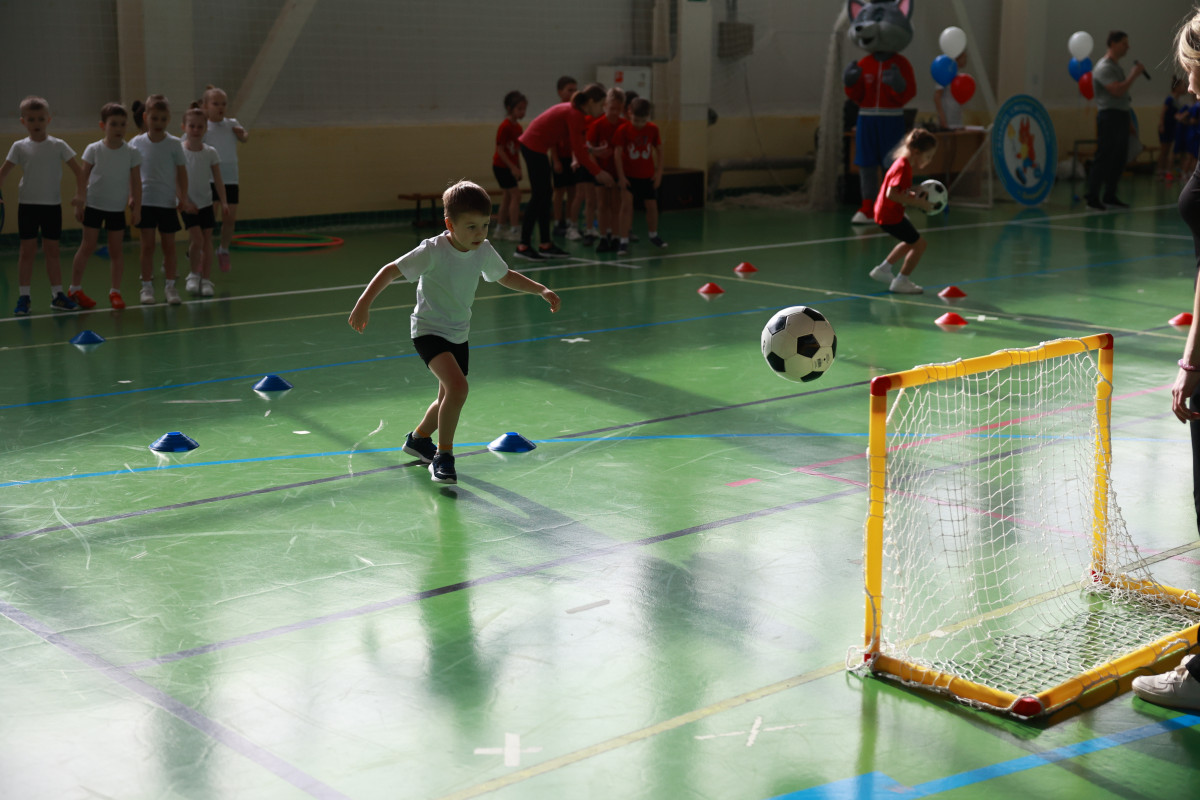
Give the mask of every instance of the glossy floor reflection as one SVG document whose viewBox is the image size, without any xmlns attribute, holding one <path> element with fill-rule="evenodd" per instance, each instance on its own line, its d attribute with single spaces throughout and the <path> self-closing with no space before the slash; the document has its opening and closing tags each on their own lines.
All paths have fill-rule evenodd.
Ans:
<svg viewBox="0 0 1200 800">
<path fill-rule="evenodd" d="M 1021 724 L 845 672 L 846 652 L 861 643 L 867 381 L 879 373 L 1104 330 L 1117 335 L 1114 484 L 1136 543 L 1164 556 L 1155 573 L 1180 588 L 1199 585 L 1186 430 L 1169 413 L 1169 391 L 1184 335 L 1166 322 L 1189 307 L 1195 259 L 1171 189 L 1137 179 L 1132 212 L 1089 215 L 1060 188 L 1044 208 L 954 209 L 949 217 L 919 221 L 931 244 L 917 276 L 927 294 L 892 297 L 866 275 L 891 246 L 883 235 L 852 231 L 847 215 L 728 209 L 663 215 L 664 252 L 641 243 L 622 261 L 569 244 L 577 259 L 524 271 L 561 293 L 564 308 L 552 316 L 541 299 L 481 285 L 472 326 L 471 393 L 459 432 L 459 487 L 437 487 L 399 448 L 437 389 L 407 338 L 413 288 L 396 283 L 378 300 L 365 336 L 345 324 L 355 297 L 376 269 L 420 240 L 411 229 L 337 230 L 344 247 L 305 254 L 238 252 L 214 299 L 110 311 L 0 319 L 2 467 L 0 513 L 0 798 L 496 798 L 1055 797 L 1191 796 L 1199 719 L 1120 697 L 1051 727 Z M 818 382 L 791 385 L 770 374 L 759 355 L 759 330 L 776 308 L 812 304 L 828 315 L 839 333 L 838 361 Z M 932 324 L 948 308 L 935 292 L 950 283 L 969 294 L 954 307 L 970 324 L 953 334 Z M 182 431 L 201 445 L 188 455 L 156 457 L 146 446 L 168 431 Z M 532 453 L 496 455 L 485 444 L 511 430 L 538 443 Z M 15 252 L 4 252 L 0 304 L 15 305 Z M 293 390 L 263 399 L 251 387 L 267 373 L 287 378 Z M 85 328 L 107 340 L 87 353 L 67 341 Z M 100 297 L 106 270 L 96 261 L 84 289 Z M 708 302 L 695 290 L 712 280 L 726 293 Z M 744 280 L 731 270 L 744 260 L 760 270 Z"/>
</svg>

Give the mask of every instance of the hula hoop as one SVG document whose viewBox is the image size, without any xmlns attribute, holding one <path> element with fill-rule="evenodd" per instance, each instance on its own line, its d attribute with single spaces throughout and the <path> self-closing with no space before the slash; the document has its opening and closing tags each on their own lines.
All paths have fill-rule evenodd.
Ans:
<svg viewBox="0 0 1200 800">
<path fill-rule="evenodd" d="M 230 247 L 242 249 L 305 250 L 341 246 L 345 241 L 339 237 L 315 234 L 291 233 L 244 233 L 234 235 Z"/>
</svg>

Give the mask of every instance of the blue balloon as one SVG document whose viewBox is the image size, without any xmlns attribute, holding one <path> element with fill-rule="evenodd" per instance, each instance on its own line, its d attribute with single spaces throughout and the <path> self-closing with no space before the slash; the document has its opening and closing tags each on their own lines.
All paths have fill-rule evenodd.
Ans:
<svg viewBox="0 0 1200 800">
<path fill-rule="evenodd" d="M 1093 68 L 1093 63 L 1090 57 L 1086 57 L 1080 61 L 1081 69 L 1081 75 L 1087 73 L 1092 72 Z"/>
<path fill-rule="evenodd" d="M 1068 68 L 1069 74 L 1073 81 L 1078 82 L 1079 80 L 1086 71 L 1082 68 L 1082 63 L 1077 59 L 1073 57 L 1069 60 Z"/>
<path fill-rule="evenodd" d="M 956 77 L 958 68 L 955 60 L 944 54 L 936 57 L 933 61 L 931 67 L 931 74 L 935 82 L 943 87 L 949 85 Z"/>
</svg>

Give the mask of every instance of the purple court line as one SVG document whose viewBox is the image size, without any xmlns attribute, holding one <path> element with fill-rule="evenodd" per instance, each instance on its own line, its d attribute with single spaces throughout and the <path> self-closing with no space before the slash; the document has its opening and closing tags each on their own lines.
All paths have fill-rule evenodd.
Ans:
<svg viewBox="0 0 1200 800">
<path fill-rule="evenodd" d="M 51 630 L 40 621 L 5 602 L 0 601 L 0 615 L 78 660 L 115 683 L 141 697 L 219 743 L 226 746 L 310 796 L 324 800 L 350 800 L 347 796 L 253 742 L 245 736 L 218 722 L 132 674 L 130 670 L 115 665 L 64 636 Z"/>
<path fill-rule="evenodd" d="M 861 493 L 861 489 L 853 488 L 771 508 L 749 512 L 637 540 L 619 543 L 579 553 L 575 553 L 535 564 L 414 593 L 252 633 L 125 665 L 122 669 L 133 672 L 223 650 L 240 645 L 259 642 L 289 633 L 306 630 L 332 622 L 347 620 L 429 599 L 510 579 L 532 575 L 543 571 L 644 547 L 698 533 L 737 524 L 826 502 Z"/>
</svg>

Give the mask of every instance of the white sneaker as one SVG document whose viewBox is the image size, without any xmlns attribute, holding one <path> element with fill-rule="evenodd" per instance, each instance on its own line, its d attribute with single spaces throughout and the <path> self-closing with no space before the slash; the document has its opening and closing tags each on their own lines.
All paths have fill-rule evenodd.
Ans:
<svg viewBox="0 0 1200 800">
<path fill-rule="evenodd" d="M 166 300 L 170 305 L 178 305 L 182 303 L 175 281 L 169 280 L 164 283 L 164 292 Z"/>
<path fill-rule="evenodd" d="M 1184 657 L 1180 664 L 1169 672 L 1153 676 L 1140 676 L 1133 679 L 1132 688 L 1135 694 L 1144 700 L 1161 705 L 1177 708 L 1200 709 L 1200 683 L 1190 675 L 1185 666 L 1194 656 L 1190 655 Z"/>
<path fill-rule="evenodd" d="M 567 228 L 566 237 L 568 240 L 577 241 L 581 239 L 583 235 L 579 230 L 576 224 L 570 223 Z"/>
<path fill-rule="evenodd" d="M 875 220 L 863 213 L 860 208 L 851 219 L 851 224 L 874 224 Z"/>
<path fill-rule="evenodd" d="M 869 273 L 869 277 L 877 281 L 890 284 L 894 280 L 894 276 L 892 272 L 892 265 L 885 261 L 873 268 Z"/>
<path fill-rule="evenodd" d="M 201 277 L 199 273 L 192 273 L 190 272 L 187 277 L 185 283 L 185 287 L 188 292 L 192 294 L 198 294 L 200 291 L 200 287 Z"/>
<path fill-rule="evenodd" d="M 156 302 L 153 288 L 149 287 L 143 287 L 140 292 L 139 298 L 142 305 L 152 305 Z"/>
<path fill-rule="evenodd" d="M 913 294 L 918 294 L 923 293 L 923 287 L 913 283 L 907 275 L 900 274 L 891 280 L 889 291 L 894 293 Z"/>
<path fill-rule="evenodd" d="M 215 288 L 213 282 L 207 279 L 201 280 L 200 293 L 202 297 L 213 297 L 215 293 Z"/>
</svg>

